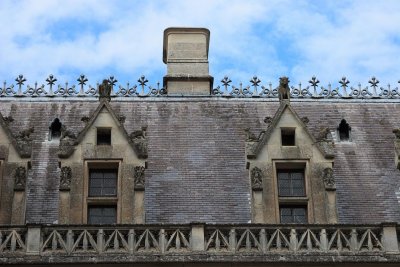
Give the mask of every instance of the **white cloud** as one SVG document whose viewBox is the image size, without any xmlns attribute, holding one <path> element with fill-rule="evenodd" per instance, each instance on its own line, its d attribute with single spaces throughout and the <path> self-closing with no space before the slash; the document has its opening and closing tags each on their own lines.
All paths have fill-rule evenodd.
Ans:
<svg viewBox="0 0 400 267">
<path fill-rule="evenodd" d="M 211 30 L 210 57 L 210 69 L 217 83 L 226 73 L 236 83 L 248 81 L 254 75 L 258 75 L 266 85 L 269 81 L 276 83 L 280 75 L 289 75 L 293 82 L 306 82 L 314 74 L 325 84 L 336 81 L 346 74 L 353 84 L 360 82 L 366 84 L 371 75 L 375 75 L 384 83 L 396 83 L 400 72 L 400 28 L 400 3 L 396 1 L 348 1 L 344 2 L 330 1 L 317 2 L 313 1 L 214 1 L 210 0 L 198 1 L 181 0 L 177 1 L 77 1 L 57 1 L 45 0 L 19 1 L 3 0 L 0 4 L 0 25 L 5 25 L 0 28 L 0 60 L 0 78 L 9 81 L 18 74 L 24 73 L 30 81 L 43 81 L 48 74 L 53 73 L 61 81 L 67 80 L 74 81 L 80 73 L 85 73 L 93 83 L 112 73 L 123 83 L 128 81 L 135 82 L 142 73 L 148 76 L 153 84 L 162 79 L 166 69 L 162 61 L 162 37 L 164 29 L 171 26 L 183 26 L 206 27 Z"/>
</svg>

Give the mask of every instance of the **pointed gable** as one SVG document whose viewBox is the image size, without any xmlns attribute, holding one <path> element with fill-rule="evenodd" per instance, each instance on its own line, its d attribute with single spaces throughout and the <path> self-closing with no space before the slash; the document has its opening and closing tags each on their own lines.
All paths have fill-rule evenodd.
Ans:
<svg viewBox="0 0 400 267">
<path fill-rule="evenodd" d="M 296 140 L 295 139 L 296 144 L 301 146 L 306 144 L 311 145 L 315 144 L 318 150 L 324 158 L 333 158 L 333 155 L 327 152 L 324 148 L 319 145 L 317 140 L 310 132 L 303 120 L 298 115 L 291 106 L 288 101 L 282 101 L 277 111 L 274 116 L 270 121 L 270 123 L 264 134 L 262 134 L 260 138 L 253 148 L 254 156 L 256 157 L 260 154 L 263 149 L 267 144 L 271 143 L 271 138 L 276 146 L 277 143 L 281 144 L 281 129 L 286 129 L 295 128 L 297 132 L 295 136 Z"/>
<path fill-rule="evenodd" d="M 19 133 L 20 136 L 21 134 L 21 138 L 16 138 L 12 133 L 9 128 L 8 123 L 1 113 L 0 114 L 0 145 L 10 144 L 11 143 L 13 148 L 17 151 L 18 155 L 22 158 L 29 158 L 31 155 L 31 141 L 29 138 L 29 134 L 32 133 L 28 130 Z M 27 136 L 22 133 L 26 132 L 28 136 Z M 33 128 L 31 131 L 33 132 Z M 2 156 L 1 154 L 0 157 Z"/>
<path fill-rule="evenodd" d="M 117 140 L 124 145 L 124 149 L 128 142 L 135 152 L 138 158 L 147 158 L 147 141 L 145 135 L 145 129 L 135 131 L 129 135 L 121 121 L 123 121 L 123 117 L 117 116 L 107 100 L 102 98 L 99 105 L 93 113 L 88 119 L 86 125 L 73 142 L 74 146 L 81 144 L 83 142 L 87 142 L 92 144 L 96 144 L 96 133 L 95 128 L 100 129 L 102 128 L 107 129 L 105 128 L 114 129 L 110 133 L 110 137 L 113 140 Z M 63 141 L 62 139 L 59 145 L 61 145 Z M 63 133 L 61 138 L 63 139 Z"/>
</svg>

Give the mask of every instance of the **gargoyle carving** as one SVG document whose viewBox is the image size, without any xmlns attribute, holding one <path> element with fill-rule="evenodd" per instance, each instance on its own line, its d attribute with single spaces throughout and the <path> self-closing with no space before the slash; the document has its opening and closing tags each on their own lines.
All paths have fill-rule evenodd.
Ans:
<svg viewBox="0 0 400 267">
<path fill-rule="evenodd" d="M 70 190 L 70 189 L 72 174 L 71 168 L 69 166 L 65 166 L 61 168 L 60 179 L 60 190 L 62 191 L 66 191 Z"/>
<path fill-rule="evenodd" d="M 290 100 L 290 97 L 289 78 L 284 76 L 285 77 L 280 77 L 279 86 L 277 89 L 279 98 L 280 101 L 285 100 Z"/>
<path fill-rule="evenodd" d="M 135 166 L 134 169 L 134 189 L 137 190 L 144 190 L 145 188 L 145 167 L 143 166 Z"/>
<path fill-rule="evenodd" d="M 26 180 L 26 168 L 21 166 L 20 166 L 15 169 L 14 178 L 14 190 L 17 191 L 23 191 L 25 190 Z"/>
<path fill-rule="evenodd" d="M 102 84 L 99 85 L 99 98 L 102 99 L 107 99 L 109 102 L 111 99 L 111 95 L 112 87 L 110 83 L 107 79 L 104 79 L 102 83 Z"/>
<path fill-rule="evenodd" d="M 147 127 L 142 127 L 142 129 L 141 130 L 133 131 L 129 136 L 129 141 L 133 146 L 139 158 L 147 158 L 148 154 L 148 142 L 146 136 L 146 131 Z"/>
<path fill-rule="evenodd" d="M 331 130 L 327 127 L 325 127 L 320 130 L 316 139 L 317 139 L 318 144 L 323 151 L 325 151 L 326 156 L 329 158 L 334 158 L 334 145 L 330 131 Z"/>
<path fill-rule="evenodd" d="M 67 129 L 65 125 L 62 125 L 61 130 L 60 142 L 59 147 L 58 156 L 61 158 L 68 158 L 74 151 L 74 146 L 76 142 L 76 136 L 72 131 Z"/>
<path fill-rule="evenodd" d="M 252 189 L 256 191 L 262 190 L 262 178 L 263 176 L 261 168 L 255 167 L 251 170 L 251 175 Z"/>
<path fill-rule="evenodd" d="M 32 142 L 31 135 L 34 131 L 34 127 L 31 127 L 27 129 L 19 132 L 15 139 L 16 139 L 16 141 L 17 147 L 21 156 L 22 157 L 26 158 L 31 156 L 32 146 Z"/>
<path fill-rule="evenodd" d="M 333 171 L 332 168 L 325 168 L 323 171 L 323 179 L 325 186 L 326 189 L 335 189 L 335 179 L 333 175 Z"/>
</svg>

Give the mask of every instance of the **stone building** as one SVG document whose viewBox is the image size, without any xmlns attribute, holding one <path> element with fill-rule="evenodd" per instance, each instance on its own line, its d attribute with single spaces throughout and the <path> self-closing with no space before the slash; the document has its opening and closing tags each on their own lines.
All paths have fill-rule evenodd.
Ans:
<svg viewBox="0 0 400 267">
<path fill-rule="evenodd" d="M 107 78 L 100 84 L 90 86 L 85 76 L 81 75 L 74 86 L 67 84 L 56 85 L 56 77 L 49 75 L 45 85 L 30 85 L 21 74 L 13 85 L 4 84 L 0 91 L 0 264 L 79 266 L 95 263 L 106 266 L 399 266 L 400 178 L 398 158 L 400 154 L 399 106 L 400 96 L 398 88 L 381 87 L 377 78 L 371 78 L 367 87 L 352 87 L 346 78 L 341 78 L 339 87 L 321 86 L 314 76 L 307 87 L 293 86 L 287 77 L 277 77 L 275 84 L 264 85 L 254 76 L 247 85 L 234 85 L 227 76 L 216 86 L 208 68 L 209 30 L 200 28 L 170 28 L 164 31 L 163 61 L 168 67 L 162 86 L 151 87 L 143 75 L 135 85 L 119 85 L 114 77 Z"/>
</svg>

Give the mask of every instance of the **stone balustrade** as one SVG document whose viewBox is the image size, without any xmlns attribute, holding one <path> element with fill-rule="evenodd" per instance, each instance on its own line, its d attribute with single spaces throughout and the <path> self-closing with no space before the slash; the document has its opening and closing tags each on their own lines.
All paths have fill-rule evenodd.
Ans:
<svg viewBox="0 0 400 267">
<path fill-rule="evenodd" d="M 399 241 L 400 227 L 394 223 L 372 225 L 261 225 L 257 224 L 239 225 L 199 224 L 173 225 L 48 225 L 0 226 L 0 263 L 50 263 L 63 263 L 68 262 L 73 258 L 75 262 L 154 262 L 165 261 L 169 262 L 180 261 L 209 262 L 236 261 L 250 262 L 254 261 L 263 262 L 286 261 L 307 262 L 311 261 L 332 262 L 338 261 L 355 262 L 396 262 L 400 261 Z"/>
</svg>

